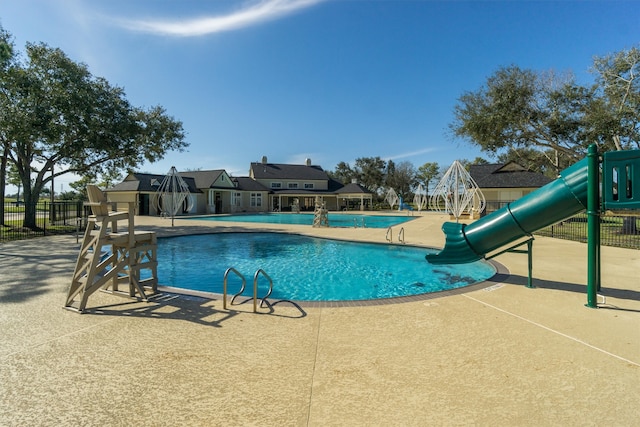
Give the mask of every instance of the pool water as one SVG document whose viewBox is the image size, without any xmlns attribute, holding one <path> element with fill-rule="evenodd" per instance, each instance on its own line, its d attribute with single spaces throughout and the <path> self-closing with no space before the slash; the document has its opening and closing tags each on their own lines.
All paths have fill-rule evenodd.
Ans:
<svg viewBox="0 0 640 427">
<path fill-rule="evenodd" d="M 482 261 L 459 265 L 431 265 L 424 258 L 429 249 L 407 246 L 349 242 L 289 234 L 265 233 L 224 233 L 182 236 L 158 239 L 158 276 L 160 285 L 222 294 L 224 272 L 232 266 L 247 279 L 247 296 L 251 291 L 255 272 L 262 268 L 274 281 L 273 298 L 300 301 L 347 301 L 389 298 L 435 292 L 462 287 L 491 278 L 497 270 L 491 265 Z M 234 294 L 240 289 L 241 281 L 234 273 L 228 277 L 228 294 Z M 268 282 L 263 276 L 259 276 L 259 297 L 267 292 Z"/>
<path fill-rule="evenodd" d="M 179 219 L 191 219 L 212 221 L 266 223 L 302 225 L 312 225 L 314 217 L 313 213 L 260 213 L 254 214 L 219 215 L 185 218 Z M 407 216 L 363 215 L 354 214 L 328 213 L 328 221 L 330 227 L 355 227 L 378 228 L 385 228 L 406 222 L 414 218 Z"/>
</svg>

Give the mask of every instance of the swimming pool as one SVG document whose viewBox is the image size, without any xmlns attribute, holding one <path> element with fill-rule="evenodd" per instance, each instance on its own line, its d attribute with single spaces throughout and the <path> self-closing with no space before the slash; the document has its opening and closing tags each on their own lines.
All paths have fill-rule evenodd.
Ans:
<svg viewBox="0 0 640 427">
<path fill-rule="evenodd" d="M 247 214 L 219 215 L 185 218 L 180 218 L 189 220 L 191 219 L 212 221 L 266 223 L 302 225 L 312 225 L 314 217 L 313 213 L 259 213 L 257 214 Z M 406 222 L 415 218 L 407 216 L 364 215 L 359 214 L 328 213 L 328 221 L 330 227 L 356 227 L 379 228 L 385 228 Z"/>
<path fill-rule="evenodd" d="M 488 279 L 497 272 L 492 265 L 482 261 L 459 265 L 432 265 L 424 260 L 428 249 L 408 246 L 349 242 L 290 234 L 261 232 L 257 233 L 224 233 L 158 238 L 158 277 L 161 285 L 207 292 L 222 293 L 223 277 L 227 268 L 233 267 L 247 279 L 247 289 L 251 289 L 255 272 L 262 268 L 273 280 L 274 286 L 272 298 L 299 301 L 346 301 L 380 299 L 415 295 L 459 288 Z M 240 289 L 241 281 L 236 275 L 229 275 L 228 292 L 233 295 Z M 268 285 L 267 280 L 259 281 L 259 295 L 265 295 Z"/>
</svg>

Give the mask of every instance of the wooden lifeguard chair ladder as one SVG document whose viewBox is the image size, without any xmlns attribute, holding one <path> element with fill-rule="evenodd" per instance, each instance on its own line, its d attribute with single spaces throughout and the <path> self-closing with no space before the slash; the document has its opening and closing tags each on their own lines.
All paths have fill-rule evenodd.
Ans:
<svg viewBox="0 0 640 427">
<path fill-rule="evenodd" d="M 147 293 L 157 293 L 157 240 L 155 232 L 143 231 L 135 231 L 133 202 L 129 202 L 127 211 L 112 210 L 105 194 L 96 185 L 88 185 L 87 190 L 89 201 L 86 205 L 91 207 L 92 213 L 89 217 L 64 308 L 82 313 L 85 309 L 89 296 L 99 289 L 110 293 L 146 301 L 148 300 Z M 126 221 L 126 230 L 121 232 L 118 228 L 118 221 Z M 141 273 L 145 269 L 151 276 L 141 280 Z M 127 291 L 120 290 L 120 285 L 127 285 Z"/>
</svg>

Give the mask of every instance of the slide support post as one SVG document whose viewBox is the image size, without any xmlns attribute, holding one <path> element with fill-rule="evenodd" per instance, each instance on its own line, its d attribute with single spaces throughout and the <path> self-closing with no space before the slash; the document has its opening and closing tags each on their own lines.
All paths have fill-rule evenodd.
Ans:
<svg viewBox="0 0 640 427">
<path fill-rule="evenodd" d="M 587 301 L 586 307 L 597 308 L 597 292 L 600 287 L 600 239 L 599 184 L 599 157 L 596 144 L 591 144 L 588 149 L 588 186 L 587 209 L 588 254 Z"/>
<path fill-rule="evenodd" d="M 527 241 L 528 266 L 528 276 L 527 287 L 530 288 L 534 288 L 532 276 L 533 270 L 533 259 L 532 255 L 533 243 L 533 239 L 531 239 Z"/>
</svg>

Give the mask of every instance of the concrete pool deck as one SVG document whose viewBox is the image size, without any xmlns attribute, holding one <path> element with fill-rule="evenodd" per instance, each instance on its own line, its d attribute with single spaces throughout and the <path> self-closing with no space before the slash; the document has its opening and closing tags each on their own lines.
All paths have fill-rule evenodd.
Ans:
<svg viewBox="0 0 640 427">
<path fill-rule="evenodd" d="M 298 307 L 283 303 L 254 315 L 250 303 L 223 310 L 221 300 L 169 294 L 160 295 L 146 304 L 96 292 L 89 300 L 89 313 L 81 315 L 62 309 L 79 247 L 74 236 L 54 236 L 0 245 L 0 426 L 56 425 L 322 426 L 551 425 L 574 426 L 597 425 L 636 426 L 640 419 L 640 251 L 602 247 L 603 292 L 607 303 L 598 309 L 586 308 L 586 244 L 538 237 L 533 244 L 535 289 L 526 288 L 527 255 L 507 253 L 496 258 L 511 274 L 486 289 L 404 303 L 345 307 Z M 227 223 L 176 220 L 136 217 L 137 228 L 156 230 L 160 236 L 198 232 L 263 230 L 297 232 L 311 235 L 385 243 L 386 229 L 329 229 L 271 224 Z M 400 227 L 404 227 L 406 244 L 440 247 L 445 242 L 440 228 L 445 216 L 429 213 L 394 228 L 394 242 Z"/>
</svg>

